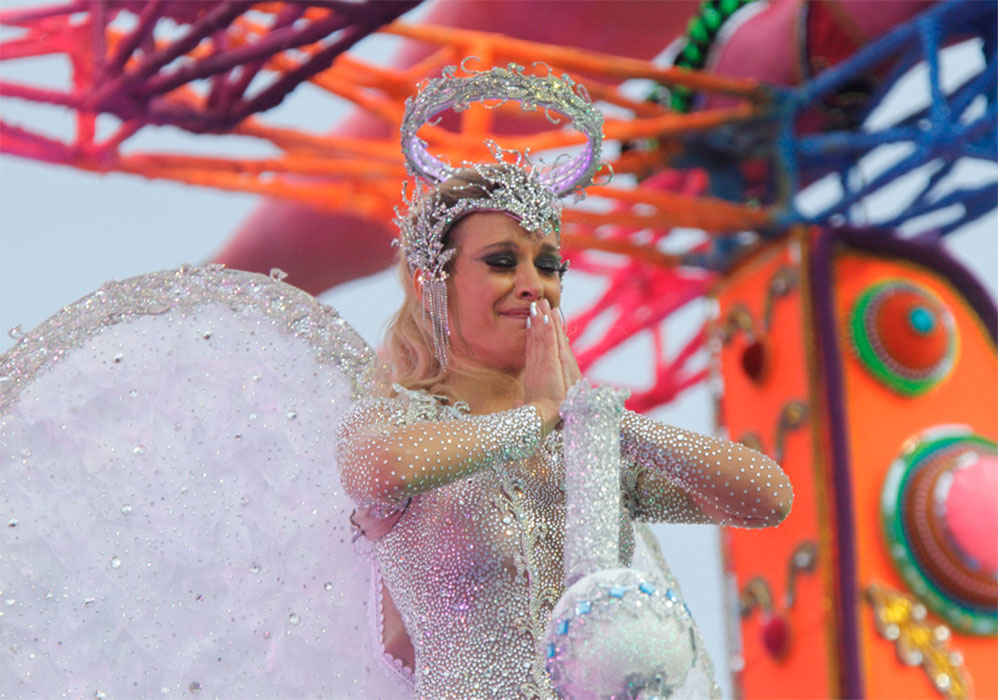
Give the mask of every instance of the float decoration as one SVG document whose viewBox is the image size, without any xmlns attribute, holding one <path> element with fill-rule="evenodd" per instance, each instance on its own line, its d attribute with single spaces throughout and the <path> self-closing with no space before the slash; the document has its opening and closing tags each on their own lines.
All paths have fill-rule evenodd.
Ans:
<svg viewBox="0 0 998 700">
<path fill-rule="evenodd" d="M 872 286 L 860 296 L 855 305 L 850 323 L 853 346 L 861 362 L 875 378 L 899 394 L 909 396 L 924 393 L 943 380 L 952 368 L 957 354 L 958 338 L 952 315 L 931 292 L 909 282 L 899 279 L 882 282 Z"/>
<path fill-rule="evenodd" d="M 891 556 L 898 571 L 911 590 L 929 607 L 957 629 L 971 634 L 992 635 L 998 633 L 998 510 L 994 497 L 998 476 L 998 446 L 992 441 L 975 434 L 935 430 L 915 439 L 891 466 L 884 481 L 882 497 L 883 525 Z"/>
<path fill-rule="evenodd" d="M 945 625 L 932 625 L 926 619 L 926 608 L 911 597 L 877 584 L 871 584 L 866 591 L 866 596 L 874 611 L 874 619 L 878 633 L 885 639 L 894 642 L 899 662 L 909 666 L 922 666 L 936 689 L 948 700 L 963 700 L 970 697 L 971 679 L 959 651 L 949 649 L 950 631 Z"/>
<path fill-rule="evenodd" d="M 779 610 L 774 604 L 772 589 L 767 580 L 762 576 L 755 576 L 744 585 L 739 596 L 739 613 L 742 618 L 749 617 L 756 608 L 761 609 L 762 616 L 761 633 L 762 645 L 770 656 L 777 660 L 782 660 L 787 656 L 792 644 L 792 627 L 788 613 L 793 609 L 796 601 L 797 578 L 802 574 L 813 574 L 817 565 L 817 546 L 814 542 L 804 541 L 795 548 L 789 559 L 783 609 Z"/>
</svg>

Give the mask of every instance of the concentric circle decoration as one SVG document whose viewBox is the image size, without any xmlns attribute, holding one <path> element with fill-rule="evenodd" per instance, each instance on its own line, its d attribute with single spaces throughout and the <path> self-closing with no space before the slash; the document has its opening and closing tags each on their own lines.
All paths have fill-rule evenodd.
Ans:
<svg viewBox="0 0 998 700">
<path fill-rule="evenodd" d="M 927 289 L 906 280 L 888 280 L 869 287 L 858 298 L 851 314 L 850 327 L 852 342 L 861 364 L 877 379 L 895 392 L 908 396 L 919 395 L 939 383 L 952 370 L 957 350 L 958 340 L 954 318 L 942 301 Z"/>
<path fill-rule="evenodd" d="M 959 630 L 972 634 L 993 635 L 998 633 L 998 498 L 998 446 L 992 441 L 978 435 L 949 428 L 929 431 L 913 442 L 890 467 L 882 490 L 882 516 L 890 554 L 899 572 L 912 591 L 925 603 Z"/>
</svg>

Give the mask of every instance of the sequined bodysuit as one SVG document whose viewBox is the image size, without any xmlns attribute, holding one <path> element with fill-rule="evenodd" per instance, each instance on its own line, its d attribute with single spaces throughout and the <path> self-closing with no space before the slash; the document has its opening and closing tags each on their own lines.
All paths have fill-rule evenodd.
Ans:
<svg viewBox="0 0 998 700">
<path fill-rule="evenodd" d="M 397 397 L 362 400 L 344 420 L 340 433 L 340 461 L 346 488 L 362 508 L 371 508 L 379 517 L 405 509 L 392 528 L 375 541 L 375 553 L 384 581 L 398 607 L 415 650 L 414 697 L 552 697 L 553 693 L 538 646 L 552 608 L 564 588 L 563 549 L 565 526 L 565 499 L 561 433 L 551 432 L 542 441 L 540 418 L 531 406 L 485 415 L 471 415 L 463 404 L 453 406 L 429 394 L 396 387 Z M 633 551 L 632 518 L 686 522 L 724 521 L 728 524 L 768 524 L 780 518 L 749 495 L 766 488 L 789 499 L 789 486 L 778 467 L 768 458 L 723 441 L 665 426 L 629 412 L 622 423 L 621 564 L 628 565 Z M 408 491 L 381 491 L 369 476 L 394 458 L 385 448 L 405 426 L 407 439 L 416 442 L 406 454 L 409 461 L 418 461 Z M 712 518 L 688 496 L 723 470 L 725 460 L 749 460 L 735 469 L 741 488 L 730 488 L 731 499 L 715 499 Z M 436 486 L 436 460 L 442 449 L 452 456 L 466 450 L 472 458 L 463 477 Z M 463 439 L 450 429 L 461 426 Z"/>
</svg>

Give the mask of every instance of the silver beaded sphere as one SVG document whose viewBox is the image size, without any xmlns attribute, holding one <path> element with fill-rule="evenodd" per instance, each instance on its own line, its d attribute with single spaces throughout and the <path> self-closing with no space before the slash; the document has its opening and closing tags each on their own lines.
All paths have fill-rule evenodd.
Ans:
<svg viewBox="0 0 998 700">
<path fill-rule="evenodd" d="M 592 698 L 649 698 L 674 696 L 681 688 L 696 659 L 697 647 L 691 616 L 684 603 L 655 577 L 633 569 L 618 568 L 601 570 L 585 576 L 565 591 L 552 613 L 544 643 L 548 671 L 559 696 L 576 700 Z"/>
</svg>

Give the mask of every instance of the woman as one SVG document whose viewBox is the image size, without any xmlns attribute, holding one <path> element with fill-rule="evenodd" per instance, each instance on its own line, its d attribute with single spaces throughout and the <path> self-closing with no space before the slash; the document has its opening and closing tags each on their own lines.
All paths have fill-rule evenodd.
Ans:
<svg viewBox="0 0 998 700">
<path fill-rule="evenodd" d="M 563 267 L 559 252 L 557 204 L 529 174 L 510 164 L 466 169 L 442 184 L 401 220 L 403 257 L 399 268 L 407 297 L 388 334 L 388 353 L 396 382 L 393 397 L 363 400 L 343 422 L 339 444 L 343 484 L 361 509 L 354 520 L 373 542 L 381 575 L 385 650 L 412 679 L 416 697 L 546 697 L 553 693 L 538 646 L 553 606 L 564 587 L 562 552 L 565 529 L 565 500 L 559 410 L 569 388 L 581 378 L 559 313 Z M 621 557 L 625 566 L 633 550 L 632 519 L 758 527 L 778 524 L 788 513 L 793 492 L 778 465 L 746 447 L 662 425 L 634 413 L 625 413 L 621 428 Z"/>
</svg>

